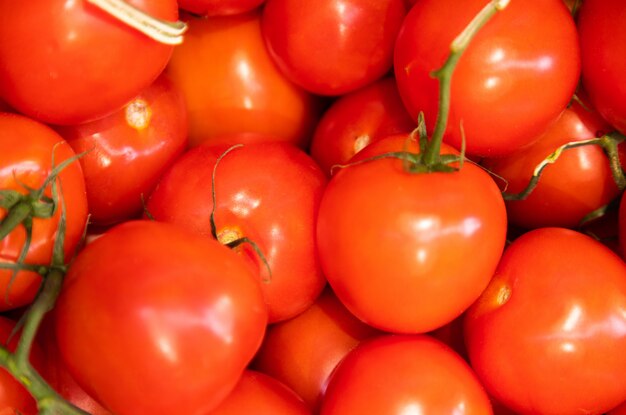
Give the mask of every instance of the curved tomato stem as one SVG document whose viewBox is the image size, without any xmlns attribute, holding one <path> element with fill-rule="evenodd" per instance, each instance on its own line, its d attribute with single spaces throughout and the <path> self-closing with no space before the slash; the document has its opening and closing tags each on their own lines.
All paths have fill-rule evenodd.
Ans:
<svg viewBox="0 0 626 415">
<path fill-rule="evenodd" d="M 509 4 L 510 0 L 493 0 L 483 8 L 460 34 L 455 38 L 450 47 L 450 54 L 442 67 L 432 73 L 431 76 L 439 80 L 440 92 L 437 118 L 433 134 L 424 154 L 424 161 L 427 166 L 431 166 L 440 163 L 440 151 L 448 121 L 450 104 L 451 87 L 452 75 L 462 55 L 465 51 L 471 41 L 481 28 L 498 12 L 504 9 Z"/>
<path fill-rule="evenodd" d="M 603 136 L 600 140 L 600 145 L 607 155 L 614 179 L 616 184 L 621 191 L 626 189 L 626 178 L 622 167 L 618 148 L 619 144 L 626 140 L 626 136 L 616 132 L 614 132 Z"/>
</svg>

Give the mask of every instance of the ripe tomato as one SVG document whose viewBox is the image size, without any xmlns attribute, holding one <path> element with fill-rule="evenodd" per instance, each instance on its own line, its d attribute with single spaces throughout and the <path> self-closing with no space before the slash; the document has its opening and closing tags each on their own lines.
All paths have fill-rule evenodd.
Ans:
<svg viewBox="0 0 626 415">
<path fill-rule="evenodd" d="M 457 318 L 480 294 L 487 285 L 497 264 L 504 246 L 506 229 L 506 212 L 500 191 L 489 175 L 476 165 L 465 163 L 459 171 L 451 173 L 414 174 L 405 171 L 403 161 L 395 158 L 384 158 L 350 166 L 337 172 L 329 182 L 323 196 L 318 217 L 317 242 L 322 269 L 338 297 L 352 313 L 367 323 L 386 331 L 415 333 L 433 330 Z M 356 155 L 359 160 L 382 153 L 404 150 L 409 135 L 401 135 L 376 141 Z"/>
<path fill-rule="evenodd" d="M 582 59 L 582 81 L 591 101 L 601 114 L 616 128 L 622 133 L 626 133 L 626 81 L 623 76 L 626 69 L 626 45 L 622 40 L 626 35 L 626 3 L 620 0 L 584 0 L 578 14 L 578 28 L 580 40 Z"/>
<path fill-rule="evenodd" d="M 0 59 L 3 63 L 0 67 L 0 96 L 20 112 L 48 123 L 61 124 L 75 124 L 99 118 L 119 108 L 155 80 L 169 60 L 173 47 L 156 42 L 85 1 L 48 0 L 16 2 L 12 0 L 1 0 L 0 5 Z M 130 4 L 157 18 L 172 21 L 177 19 L 177 3 L 173 0 L 127 0 Z"/>
<path fill-rule="evenodd" d="M 212 143 L 214 138 L 232 133 L 254 133 L 271 137 L 275 141 L 287 141 L 304 147 L 308 143 L 310 132 L 318 117 L 318 100 L 286 79 L 274 65 L 265 48 L 261 33 L 259 12 L 207 19 L 192 19 L 188 21 L 189 27 L 184 43 L 176 48 L 167 69 L 169 75 L 185 96 L 189 116 L 190 142 L 192 146 L 205 142 Z"/>
<path fill-rule="evenodd" d="M 578 413 L 601 414 L 626 399 L 626 356 L 623 352 L 626 346 L 626 264 L 609 249 L 593 239 L 574 231 L 560 228 L 543 228 L 526 233 L 509 245 L 488 288 L 466 314 L 465 337 L 471 363 L 488 392 L 505 405 L 520 413 L 555 414 L 569 414 Z"/>
<path fill-rule="evenodd" d="M 311 408 L 318 408 L 330 374 L 345 355 L 364 339 L 372 337 L 380 332 L 359 320 L 347 310 L 330 289 L 326 289 L 309 308 L 292 319 L 269 326 L 262 345 L 254 361 L 254 368 L 270 375 L 287 385 L 306 401 Z"/>
<path fill-rule="evenodd" d="M 80 161 L 85 177 L 91 224 L 105 225 L 132 218 L 142 211 L 141 195 L 147 197 L 153 189 L 162 173 L 183 151 L 187 143 L 186 109 L 182 97 L 170 80 L 163 76 L 143 91 L 123 108 L 107 117 L 85 124 L 58 128 L 57 131 L 64 136 L 77 153 L 88 152 Z"/>
<path fill-rule="evenodd" d="M 398 415 L 415 414 L 465 414 L 488 415 L 492 413 L 489 398 L 467 363 L 443 343 L 424 335 L 389 335 L 363 342 L 345 357 L 332 375 L 322 404 L 321 415 L 374 414 Z"/>
<path fill-rule="evenodd" d="M 274 322 L 292 317 L 309 307 L 322 290 L 326 281 L 321 271 L 316 253 L 315 232 L 316 217 L 326 178 L 312 159 L 295 146 L 285 143 L 249 144 L 232 151 L 221 160 L 215 174 L 216 198 L 215 219 L 217 237 L 225 243 L 246 236 L 258 245 L 269 265 L 271 276 L 255 251 L 247 244 L 241 245 L 237 250 L 250 260 L 267 282 L 261 285 L 269 307 L 270 322 Z M 165 174 L 148 201 L 147 210 L 158 220 L 174 223 L 206 236 L 211 236 L 210 216 L 213 206 L 211 183 L 215 164 L 225 148 L 204 145 L 190 150 L 177 161 Z"/>
<path fill-rule="evenodd" d="M 226 15 L 238 14 L 250 11 L 260 6 L 266 0 L 178 0 L 179 7 L 185 10 L 193 13 L 199 15 L 217 16 Z"/>
<path fill-rule="evenodd" d="M 27 194 L 26 186 L 36 189 L 42 186 L 53 168 L 51 164 L 54 153 L 55 166 L 76 155 L 70 146 L 56 133 L 46 125 L 17 114 L 0 113 L 0 190 L 16 190 L 22 194 Z M 73 256 L 81 240 L 87 221 L 87 202 L 83 175 L 78 160 L 65 168 L 58 176 L 60 184 L 58 187 L 60 196 L 57 212 L 50 218 L 33 218 L 32 240 L 24 262 L 29 264 L 50 265 L 54 242 L 56 237 L 61 210 L 66 210 L 66 230 L 64 242 L 64 250 L 67 261 Z M 0 272 L 0 310 L 5 310 L 29 304 L 35 297 L 41 281 L 40 275 L 30 271 L 19 271 L 11 283 L 12 271 L 3 268 Z M 15 263 L 18 259 L 25 242 L 26 234 L 24 227 L 20 225 L 0 241 L 0 262 Z M 0 221 L 7 217 L 7 210 L 0 207 Z M 49 185 L 43 195 L 52 198 L 52 190 Z"/>
<path fill-rule="evenodd" d="M 203 415 L 217 406 L 231 391 L 261 343 L 267 320 L 267 311 L 257 278 L 239 256 L 216 241 L 196 235 L 173 225 L 151 221 L 132 221 L 116 226 L 84 248 L 70 267 L 56 307 L 56 334 L 60 353 L 68 370 L 82 388 L 113 413 L 120 415 L 174 414 Z"/>
<path fill-rule="evenodd" d="M 565 150 L 555 163 L 547 166 L 544 170 L 535 189 L 526 199 L 517 201 L 507 201 L 507 212 L 510 223 L 525 228 L 535 228 L 549 226 L 557 226 L 575 228 L 587 214 L 607 204 L 619 195 L 619 190 L 613 178 L 608 159 L 601 147 L 593 145 Z M 575 101 L 538 140 L 530 146 L 511 155 L 482 161 L 487 168 L 505 181 L 501 187 L 510 193 L 518 193 L 524 190 L 531 178 L 536 166 L 563 144 L 599 137 L 610 130 L 610 126 L 596 113 L 584 108 Z"/>
<path fill-rule="evenodd" d="M 297 394 L 276 379 L 262 373 L 246 369 L 235 388 L 221 404 L 207 415 L 311 415 L 311 411 Z"/>
<path fill-rule="evenodd" d="M 465 131 L 467 155 L 496 157 L 511 153 L 535 140 L 562 112 L 570 100 L 579 80 L 580 60 L 576 28 L 571 15 L 562 0 L 533 0 L 529 1 L 511 1 L 507 8 L 495 15 L 477 34 L 459 61 L 454 73 L 451 88 L 450 115 L 444 141 L 460 149 Z M 483 0 L 423 0 L 416 3 L 407 16 L 396 41 L 394 65 L 399 91 L 410 114 L 416 119 L 419 112 L 424 111 L 428 128 L 433 129 L 438 112 L 439 96 L 439 82 L 430 74 L 443 65 L 450 51 L 450 45 L 487 2 Z"/>
<path fill-rule="evenodd" d="M 263 10 L 262 28 L 267 47 L 272 57 L 278 66 L 293 82 L 314 93 L 325 95 L 340 95 L 360 88 L 380 78 L 391 69 L 394 43 L 396 36 L 406 12 L 404 0 L 318 0 L 314 2 L 307 0 L 268 0 Z"/>
<path fill-rule="evenodd" d="M 338 98 L 327 110 L 318 123 L 313 136 L 310 148 L 310 154 L 320 165 L 325 172 L 329 175 L 333 165 L 344 164 L 356 153 L 372 142 L 389 135 L 409 132 L 415 128 L 416 124 L 407 113 L 400 98 L 393 77 L 387 77 L 358 90 Z"/>
</svg>

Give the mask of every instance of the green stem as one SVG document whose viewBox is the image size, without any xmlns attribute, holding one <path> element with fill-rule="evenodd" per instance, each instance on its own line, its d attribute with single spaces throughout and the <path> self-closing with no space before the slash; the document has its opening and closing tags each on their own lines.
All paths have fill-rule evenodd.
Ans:
<svg viewBox="0 0 626 415">
<path fill-rule="evenodd" d="M 626 190 L 626 178 L 622 168 L 619 154 L 618 145 L 626 139 L 624 135 L 615 132 L 604 136 L 600 140 L 600 145 L 604 150 L 607 155 L 613 176 L 614 180 L 620 191 Z"/>
<path fill-rule="evenodd" d="M 449 115 L 452 75 L 457 65 L 460 58 L 467 48 L 470 42 L 478 32 L 489 20 L 494 15 L 499 11 L 503 10 L 508 4 L 510 0 L 493 0 L 480 11 L 463 31 L 462 33 L 457 36 L 450 46 L 450 53 L 446 61 L 442 67 L 432 73 L 433 77 L 439 80 L 440 91 L 438 111 L 436 122 L 432 137 L 424 155 L 424 161 L 427 166 L 437 164 L 439 160 L 440 151 L 443 138 L 447 126 Z"/>
<path fill-rule="evenodd" d="M 32 209 L 30 204 L 26 202 L 20 202 L 9 210 L 8 214 L 0 224 L 0 241 L 4 238 L 10 233 L 28 217 L 32 213 Z"/>
</svg>

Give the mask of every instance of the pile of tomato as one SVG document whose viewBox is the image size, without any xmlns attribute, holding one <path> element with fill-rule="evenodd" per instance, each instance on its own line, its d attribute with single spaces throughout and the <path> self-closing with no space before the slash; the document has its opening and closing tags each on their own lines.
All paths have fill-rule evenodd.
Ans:
<svg viewBox="0 0 626 415">
<path fill-rule="evenodd" d="M 0 2 L 0 414 L 129 415 L 217 415 L 626 414 L 626 203 L 621 199 L 626 185 L 626 3 L 621 0 L 55 0 Z"/>
</svg>

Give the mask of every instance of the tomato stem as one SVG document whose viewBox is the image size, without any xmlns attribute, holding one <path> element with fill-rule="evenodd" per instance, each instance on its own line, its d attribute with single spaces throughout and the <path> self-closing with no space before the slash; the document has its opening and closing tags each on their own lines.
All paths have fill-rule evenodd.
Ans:
<svg viewBox="0 0 626 415">
<path fill-rule="evenodd" d="M 433 134 L 424 154 L 424 162 L 427 166 L 431 166 L 440 163 L 440 151 L 449 116 L 451 88 L 452 75 L 462 55 L 469 45 L 471 41 L 482 27 L 499 11 L 503 10 L 511 0 L 493 0 L 483 8 L 468 25 L 453 41 L 450 46 L 450 54 L 442 67 L 431 73 L 431 76 L 439 80 L 440 93 L 437 118 Z"/>
<path fill-rule="evenodd" d="M 139 31 L 154 40 L 160 43 L 170 45 L 177 45 L 183 43 L 183 35 L 187 29 L 187 25 L 181 21 L 171 22 L 155 18 L 138 9 L 122 0 L 87 0 L 87 2 L 95 6 L 129 26 Z"/>
</svg>

